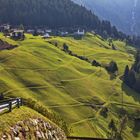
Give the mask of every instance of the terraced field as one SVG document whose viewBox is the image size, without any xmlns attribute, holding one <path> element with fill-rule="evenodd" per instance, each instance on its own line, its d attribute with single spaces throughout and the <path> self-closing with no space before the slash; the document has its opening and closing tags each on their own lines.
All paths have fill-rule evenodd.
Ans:
<svg viewBox="0 0 140 140">
<path fill-rule="evenodd" d="M 125 66 L 133 63 L 134 59 L 132 54 L 136 50 L 129 46 L 125 46 L 125 43 L 118 41 L 113 41 L 117 48 L 115 51 L 108 45 L 109 43 L 96 35 L 88 34 L 81 40 L 75 40 L 69 37 L 64 38 L 56 37 L 46 40 L 41 39 L 41 37 L 34 37 L 31 35 L 26 35 L 26 39 L 23 41 L 19 41 L 15 42 L 0 35 L 0 38 L 10 43 L 19 45 L 20 46 L 12 50 L 0 51 L 0 86 L 1 84 L 0 92 L 5 94 L 7 96 L 15 96 L 22 97 L 26 99 L 32 99 L 56 112 L 60 114 L 67 123 L 71 131 L 71 135 L 78 136 L 83 136 L 108 137 L 108 124 L 112 118 L 116 121 L 118 126 L 120 121 L 119 114 L 119 110 L 121 107 L 122 91 L 124 94 L 124 108 L 129 112 L 127 113 L 132 114 L 138 109 L 140 109 L 140 95 L 134 92 L 123 84 L 119 77 L 123 74 Z M 61 50 L 63 43 L 68 44 L 71 51 L 79 55 L 84 55 L 92 61 L 94 59 L 103 64 L 107 64 L 112 60 L 116 61 L 119 67 L 119 74 L 117 78 L 111 80 L 107 71 L 103 68 L 91 66 L 91 64 L 81 60 L 64 52 Z M 132 131 L 131 124 L 129 124 L 123 135 L 125 139 L 132 140 L 134 137 L 131 132 Z M 102 117 L 101 112 L 105 106 L 109 109 L 108 117 Z M 58 42 L 58 48 L 48 42 Z M 95 107 L 95 105 L 100 105 L 99 107 Z M 139 139 L 138 137 L 134 139 Z"/>
</svg>

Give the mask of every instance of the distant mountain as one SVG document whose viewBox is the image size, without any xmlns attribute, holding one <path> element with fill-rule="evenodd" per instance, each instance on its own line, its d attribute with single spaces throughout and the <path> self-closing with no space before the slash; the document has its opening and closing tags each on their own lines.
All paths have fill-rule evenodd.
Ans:
<svg viewBox="0 0 140 140">
<path fill-rule="evenodd" d="M 101 18 L 99 19 L 105 19 L 111 21 L 112 24 L 116 26 L 122 31 L 129 34 L 139 34 L 140 36 L 140 20 L 139 22 L 140 16 L 140 0 L 72 0 L 75 2 L 79 4 L 80 5 L 82 5 L 91 10 Z"/>
</svg>

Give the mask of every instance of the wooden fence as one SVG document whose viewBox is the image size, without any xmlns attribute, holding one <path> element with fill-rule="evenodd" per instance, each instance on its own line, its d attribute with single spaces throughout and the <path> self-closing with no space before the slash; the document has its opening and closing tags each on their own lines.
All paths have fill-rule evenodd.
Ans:
<svg viewBox="0 0 140 140">
<path fill-rule="evenodd" d="M 13 108 L 18 107 L 16 108 L 20 108 L 21 105 L 22 107 L 22 99 L 20 98 L 14 98 L 16 99 L 11 99 L 0 102 L 0 113 L 2 113 L 6 111 L 9 112 L 11 112 Z"/>
</svg>

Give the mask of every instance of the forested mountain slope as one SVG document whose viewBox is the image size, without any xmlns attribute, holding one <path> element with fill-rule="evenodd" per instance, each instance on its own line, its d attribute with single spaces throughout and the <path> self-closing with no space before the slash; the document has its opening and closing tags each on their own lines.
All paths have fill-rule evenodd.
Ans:
<svg viewBox="0 0 140 140">
<path fill-rule="evenodd" d="M 140 17 L 140 11 L 139 9 L 140 5 L 140 1 L 138 0 L 72 0 L 75 2 L 86 7 L 91 10 L 101 18 L 99 19 L 104 19 L 108 20 L 120 30 L 128 34 L 140 34 L 140 29 L 139 31 L 140 25 L 139 19 Z"/>
<path fill-rule="evenodd" d="M 69 27 L 78 25 L 85 26 L 95 27 L 98 23 L 99 21 L 97 17 L 95 15 L 88 11 L 84 8 L 75 4 L 69 0 L 19 0 L 0 0 L 0 22 L 5 23 L 7 22 L 15 25 L 19 25 L 19 24 L 40 26 L 45 25 L 51 27 L 56 27 L 54 28 L 61 27 Z"/>
<path fill-rule="evenodd" d="M 32 28 L 38 26 L 44 26 L 49 28 L 53 28 L 57 29 L 61 27 L 62 28 L 75 28 L 75 27 L 79 28 L 83 28 L 93 30 L 97 32 L 101 35 L 101 34 L 105 36 L 110 36 L 118 38 L 118 37 L 123 39 L 124 35 L 116 30 L 116 28 L 111 26 L 110 22 L 104 22 L 100 21 L 96 15 L 95 15 L 90 11 L 89 11 L 85 8 L 74 3 L 70 0 L 0 0 L 0 23 L 9 23 L 13 25 L 18 25 L 22 24 L 25 26 L 31 27 Z"/>
</svg>

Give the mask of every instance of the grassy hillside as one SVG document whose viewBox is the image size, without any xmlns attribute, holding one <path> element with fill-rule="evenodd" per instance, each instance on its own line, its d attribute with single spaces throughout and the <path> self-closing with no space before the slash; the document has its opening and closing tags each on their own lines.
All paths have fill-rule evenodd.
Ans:
<svg viewBox="0 0 140 140">
<path fill-rule="evenodd" d="M 31 118 L 41 118 L 49 122 L 50 122 L 49 120 L 35 111 L 29 108 L 25 107 L 21 107 L 20 109 L 15 109 L 10 113 L 1 115 L 0 118 L 0 134 L 1 136 L 1 132 L 8 131 L 9 131 L 10 127 L 16 124 L 17 122 L 25 120 Z"/>
<path fill-rule="evenodd" d="M 108 137 L 108 124 L 112 117 L 119 124 L 120 119 L 119 116 L 119 109 L 121 104 L 122 92 L 124 92 L 124 103 L 126 107 L 124 107 L 128 112 L 130 114 L 134 113 L 140 106 L 139 102 L 140 96 L 123 85 L 120 79 L 126 65 L 130 65 L 134 62 L 133 56 L 130 52 L 134 52 L 134 49 L 130 47 L 126 47 L 124 43 L 119 41 L 114 41 L 114 43 L 117 47 L 117 50 L 113 50 L 108 44 L 108 42 L 103 40 L 98 36 L 87 34 L 83 40 L 75 40 L 69 37 L 65 38 L 56 37 L 46 40 L 41 39 L 41 37 L 34 37 L 31 35 L 26 35 L 26 39 L 23 41 L 15 42 L 0 35 L 0 38 L 14 44 L 18 44 L 20 46 L 15 49 L 2 51 L 0 53 L 0 81 L 1 85 L 0 92 L 3 92 L 7 96 L 19 96 L 27 99 L 31 99 L 35 100 L 42 105 L 47 107 L 59 113 L 68 124 L 71 131 L 71 135 L 78 136 L 85 136 Z M 117 61 L 119 68 L 119 75 L 116 79 L 110 80 L 110 76 L 104 68 L 99 68 L 91 66 L 91 64 L 69 55 L 61 51 L 62 43 L 67 43 L 73 52 L 79 55 L 84 55 L 91 60 L 95 59 L 102 63 L 108 63 L 112 60 Z M 91 107 L 91 104 L 104 104 L 103 106 L 109 109 L 108 117 L 103 117 L 100 113 L 102 109 L 97 108 L 95 109 Z M 133 139 L 134 137 L 131 132 L 131 122 L 125 132 L 124 137 L 129 140 Z M 52 41 L 58 42 L 58 48 L 47 42 Z"/>
</svg>

